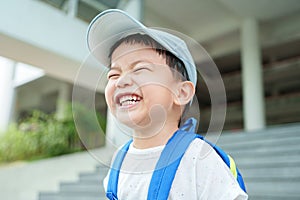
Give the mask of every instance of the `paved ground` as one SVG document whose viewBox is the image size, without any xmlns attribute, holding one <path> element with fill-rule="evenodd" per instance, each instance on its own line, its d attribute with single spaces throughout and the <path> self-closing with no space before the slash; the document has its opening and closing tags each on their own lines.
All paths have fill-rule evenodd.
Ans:
<svg viewBox="0 0 300 200">
<path fill-rule="evenodd" d="M 0 166 L 0 200 L 38 200 L 38 192 L 43 191 L 57 191 L 59 186 L 59 182 L 64 181 L 76 181 L 78 177 L 78 172 L 86 172 L 93 171 L 97 165 L 103 164 L 108 164 L 114 149 L 101 148 L 91 151 L 93 152 L 81 152 L 47 159 L 31 162 L 17 162 L 10 164 Z"/>
</svg>

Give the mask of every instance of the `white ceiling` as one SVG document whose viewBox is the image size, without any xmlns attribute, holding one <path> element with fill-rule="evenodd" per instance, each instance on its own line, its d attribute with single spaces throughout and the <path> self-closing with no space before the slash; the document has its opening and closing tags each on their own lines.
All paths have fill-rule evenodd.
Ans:
<svg viewBox="0 0 300 200">
<path fill-rule="evenodd" d="M 300 3 L 299 0 L 216 0 L 223 3 L 224 5 L 237 14 L 241 16 L 247 16 L 254 17 L 260 20 L 270 20 L 285 16 L 297 12 L 299 12 L 300 7 Z"/>
<path fill-rule="evenodd" d="M 163 27 L 176 30 L 188 35 L 200 42 L 205 42 L 219 38 L 237 31 L 239 28 L 244 18 L 249 17 L 257 19 L 261 23 L 265 23 L 289 16 L 300 14 L 300 0 L 184 0 L 145 0 L 145 4 L 144 23 L 153 27 Z"/>
<path fill-rule="evenodd" d="M 174 29 L 190 36 L 199 41 L 203 41 L 210 37 L 211 33 L 213 32 L 217 34 L 219 30 L 226 31 L 226 29 L 233 29 L 238 27 L 239 21 L 234 14 L 225 7 L 220 3 L 214 0 L 188 0 L 184 1 L 178 0 L 149 0 L 145 2 L 145 23 L 150 26 L 154 26 L 163 27 L 167 28 Z"/>
</svg>

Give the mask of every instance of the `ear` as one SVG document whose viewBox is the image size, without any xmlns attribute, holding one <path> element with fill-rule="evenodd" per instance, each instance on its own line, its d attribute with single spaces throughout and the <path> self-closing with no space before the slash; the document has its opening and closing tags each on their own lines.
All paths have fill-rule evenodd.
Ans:
<svg viewBox="0 0 300 200">
<path fill-rule="evenodd" d="M 188 104 L 192 99 L 195 93 L 195 87 L 191 81 L 181 81 L 183 82 L 179 82 L 177 88 L 177 93 L 175 98 L 174 101 L 175 104 L 181 106 Z"/>
</svg>

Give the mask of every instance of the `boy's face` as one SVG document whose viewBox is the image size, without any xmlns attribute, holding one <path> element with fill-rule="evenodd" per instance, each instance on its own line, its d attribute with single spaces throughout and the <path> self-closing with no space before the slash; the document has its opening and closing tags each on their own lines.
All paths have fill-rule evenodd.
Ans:
<svg viewBox="0 0 300 200">
<path fill-rule="evenodd" d="M 111 59 L 111 67 L 108 73 L 108 83 L 105 90 L 106 101 L 113 115 L 121 122 L 130 127 L 135 129 L 148 127 L 154 123 L 162 123 L 169 119 L 174 118 L 174 101 L 176 97 L 176 89 L 179 81 L 175 79 L 170 67 L 167 65 L 164 57 L 160 55 L 150 47 L 140 44 L 130 44 L 122 43 L 113 53 Z"/>
</svg>

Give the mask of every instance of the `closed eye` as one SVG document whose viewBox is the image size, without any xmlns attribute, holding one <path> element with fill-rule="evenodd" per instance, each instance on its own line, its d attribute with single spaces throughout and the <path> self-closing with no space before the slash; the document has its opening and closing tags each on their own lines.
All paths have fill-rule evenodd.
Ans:
<svg viewBox="0 0 300 200">
<path fill-rule="evenodd" d="M 136 72 L 144 70 L 149 70 L 147 68 L 143 67 L 135 69 L 134 68 L 134 72 Z"/>
<path fill-rule="evenodd" d="M 121 72 L 121 71 L 120 67 L 116 66 L 111 66 L 107 74 L 107 78 L 108 80 L 110 79 L 114 79 L 119 77 Z"/>
<path fill-rule="evenodd" d="M 108 74 L 107 79 L 109 80 L 110 79 L 114 79 L 119 77 L 119 74 L 113 73 L 112 74 Z"/>
<path fill-rule="evenodd" d="M 141 67 L 137 67 L 132 70 L 135 72 L 137 72 L 145 70 L 150 71 L 151 71 L 151 68 L 148 66 L 139 66 Z"/>
</svg>

